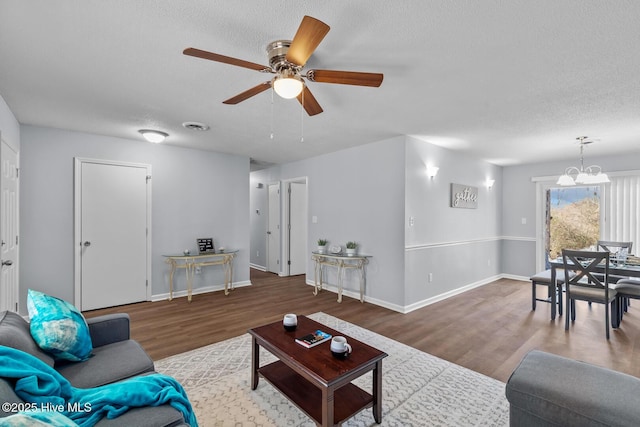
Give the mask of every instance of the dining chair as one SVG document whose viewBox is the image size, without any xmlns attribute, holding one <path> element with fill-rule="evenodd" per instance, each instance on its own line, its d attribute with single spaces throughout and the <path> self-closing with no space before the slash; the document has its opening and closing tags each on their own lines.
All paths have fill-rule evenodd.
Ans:
<svg viewBox="0 0 640 427">
<path fill-rule="evenodd" d="M 617 294 L 617 300 L 616 304 L 617 312 L 617 320 L 619 326 L 626 311 L 627 311 L 629 299 L 640 299 L 640 280 L 636 278 L 628 278 L 619 280 L 614 286 L 614 288 Z"/>
<path fill-rule="evenodd" d="M 633 243 L 634 242 L 610 241 L 598 240 L 597 245 L 597 250 L 609 251 L 612 255 L 616 255 L 623 249 L 627 249 L 627 253 L 631 254 Z M 615 275 L 610 275 L 609 279 L 609 283 L 616 283 L 622 279 L 628 279 L 628 277 L 621 276 Z"/>
<path fill-rule="evenodd" d="M 532 288 L 532 311 L 535 311 L 537 301 L 551 303 L 551 319 L 554 320 L 556 316 L 556 307 L 559 315 L 563 315 L 563 297 L 562 297 L 564 281 L 564 273 L 562 269 L 556 269 L 556 282 L 554 285 L 551 280 L 551 271 L 549 268 L 548 270 L 542 271 L 530 277 Z M 541 298 L 537 297 L 537 285 L 542 285 L 547 287 L 547 298 Z"/>
<path fill-rule="evenodd" d="M 606 338 L 610 339 L 610 327 L 611 319 L 614 323 L 613 327 L 617 327 L 618 316 L 616 291 L 608 286 L 610 252 L 606 251 L 585 251 L 562 249 L 563 266 L 565 273 L 566 306 L 565 315 L 565 330 L 569 330 L 569 317 L 573 323 L 576 317 L 575 300 L 581 300 L 605 305 L 605 322 Z M 595 274 L 598 264 L 603 264 L 604 270 L 604 280 L 600 280 Z M 571 272 L 576 273 L 572 277 Z"/>
<path fill-rule="evenodd" d="M 597 245 L 597 250 L 604 250 L 616 255 L 623 249 L 627 249 L 627 254 L 631 254 L 633 242 L 613 241 L 598 240 Z M 616 289 L 618 281 L 629 279 L 629 277 L 617 275 L 609 275 L 609 282 L 612 288 Z M 621 304 L 619 311 L 619 319 L 621 320 L 623 313 L 626 312 L 630 303 L 628 298 L 617 299 Z"/>
</svg>

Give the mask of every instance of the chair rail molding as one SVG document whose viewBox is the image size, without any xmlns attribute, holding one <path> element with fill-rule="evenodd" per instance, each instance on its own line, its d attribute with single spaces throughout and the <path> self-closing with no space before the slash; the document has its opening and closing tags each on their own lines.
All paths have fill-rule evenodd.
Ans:
<svg viewBox="0 0 640 427">
<path fill-rule="evenodd" d="M 505 240 L 509 240 L 530 241 L 534 242 L 537 240 L 533 237 L 502 236 L 496 236 L 494 237 L 489 237 L 477 239 L 462 240 L 456 241 L 440 242 L 426 243 L 422 244 L 410 245 L 405 246 L 405 251 L 421 250 L 442 247 L 456 246 L 473 244 L 491 242 Z"/>
</svg>

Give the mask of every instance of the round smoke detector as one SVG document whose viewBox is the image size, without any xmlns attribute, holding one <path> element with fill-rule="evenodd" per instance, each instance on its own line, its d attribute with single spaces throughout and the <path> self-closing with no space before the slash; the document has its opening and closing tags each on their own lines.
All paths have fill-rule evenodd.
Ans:
<svg viewBox="0 0 640 427">
<path fill-rule="evenodd" d="M 200 131 L 204 131 L 209 130 L 209 126 L 205 124 L 197 122 L 185 122 L 181 125 L 186 128 L 192 130 Z"/>
</svg>

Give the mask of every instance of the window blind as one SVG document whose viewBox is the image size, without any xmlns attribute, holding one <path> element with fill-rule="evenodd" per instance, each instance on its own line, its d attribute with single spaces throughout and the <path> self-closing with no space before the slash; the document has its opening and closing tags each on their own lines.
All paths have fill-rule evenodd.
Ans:
<svg viewBox="0 0 640 427">
<path fill-rule="evenodd" d="M 640 175 L 633 175 L 629 176 L 610 176 L 611 182 L 605 193 L 605 213 L 603 235 L 603 240 L 618 241 L 629 241 L 633 242 L 633 253 L 640 254 Z"/>
</svg>

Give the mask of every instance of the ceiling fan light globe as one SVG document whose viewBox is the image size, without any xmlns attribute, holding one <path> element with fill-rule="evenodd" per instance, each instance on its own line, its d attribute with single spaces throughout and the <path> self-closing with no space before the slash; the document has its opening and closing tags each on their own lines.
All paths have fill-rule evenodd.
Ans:
<svg viewBox="0 0 640 427">
<path fill-rule="evenodd" d="M 273 84 L 274 89 L 277 94 L 281 97 L 287 99 L 292 99 L 298 96 L 302 92 L 303 88 L 303 83 L 300 78 L 292 77 L 276 77 Z"/>
</svg>

